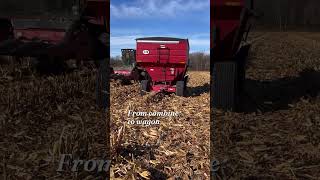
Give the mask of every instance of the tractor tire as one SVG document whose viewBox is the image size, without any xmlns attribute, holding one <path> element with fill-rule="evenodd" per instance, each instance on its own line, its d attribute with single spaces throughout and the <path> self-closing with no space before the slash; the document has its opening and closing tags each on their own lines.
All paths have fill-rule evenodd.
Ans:
<svg viewBox="0 0 320 180">
<path fill-rule="evenodd" d="M 67 66 L 64 60 L 60 58 L 44 56 L 44 57 L 37 58 L 38 62 L 36 65 L 36 69 L 39 74 L 44 75 L 58 75 L 63 73 L 66 72 L 67 68 Z"/>
<path fill-rule="evenodd" d="M 177 81 L 176 86 L 176 95 L 179 96 L 185 96 L 185 89 L 186 85 L 185 81 Z"/>
<path fill-rule="evenodd" d="M 220 109 L 234 111 L 236 107 L 238 95 L 238 89 L 237 80 L 238 82 L 237 64 L 236 62 L 220 62 L 214 64 L 213 75 L 213 107 Z"/>
<path fill-rule="evenodd" d="M 147 80 L 142 80 L 141 83 L 141 91 L 140 92 L 141 96 L 145 95 L 147 91 L 148 93 L 149 89 L 149 81 Z"/>
<path fill-rule="evenodd" d="M 106 60 L 104 60 L 100 62 L 98 71 L 96 79 L 96 103 L 98 106 L 99 107 L 105 109 L 108 107 L 109 103 L 109 90 L 108 92 L 109 87 L 108 76 L 109 74 Z"/>
<path fill-rule="evenodd" d="M 9 19 L 1 18 L 0 19 L 0 42 L 7 40 L 12 39 L 14 38 L 14 34 L 12 24 L 10 20 Z"/>
</svg>

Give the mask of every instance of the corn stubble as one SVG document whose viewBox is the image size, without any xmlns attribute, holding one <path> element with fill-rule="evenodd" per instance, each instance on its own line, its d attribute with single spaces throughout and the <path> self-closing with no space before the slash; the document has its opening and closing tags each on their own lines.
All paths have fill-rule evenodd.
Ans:
<svg viewBox="0 0 320 180">
<path fill-rule="evenodd" d="M 254 36 L 262 36 L 258 40 L 254 42 L 249 60 L 247 74 L 248 84 L 254 82 L 260 84 L 261 88 L 251 88 L 249 95 L 263 94 L 261 100 L 259 100 L 259 95 L 253 98 L 261 105 L 257 106 L 257 112 L 238 113 L 224 112 L 218 110 L 214 110 L 214 122 L 215 136 L 212 143 L 213 157 L 224 163 L 216 175 L 216 179 L 318 179 L 320 176 L 320 134 L 319 130 L 320 126 L 320 107 L 319 86 L 320 80 L 319 76 L 320 60 L 320 33 L 285 33 L 271 32 L 269 33 L 255 33 Z M 302 73 L 307 70 L 314 73 Z M 312 95 L 312 91 L 317 92 Z"/>
<path fill-rule="evenodd" d="M 212 144 L 213 158 L 223 162 L 217 174 L 217 179 L 239 179 L 243 178 L 264 179 L 317 179 L 320 175 L 320 143 L 320 102 L 318 94 L 312 96 L 304 94 L 304 90 L 297 90 L 301 82 L 308 82 L 309 78 L 301 78 L 301 73 L 306 69 L 320 70 L 320 33 L 272 33 L 252 34 L 259 38 L 254 42 L 248 64 L 247 78 L 257 83 L 264 81 L 260 94 L 266 93 L 267 86 L 278 93 L 276 98 L 266 101 L 262 100 L 257 103 L 256 112 L 238 113 L 225 112 L 214 110 L 214 127 L 215 131 Z M 73 154 L 84 159 L 90 159 L 103 156 L 100 152 L 106 152 L 103 124 L 100 113 L 94 106 L 95 73 L 91 71 L 80 71 L 65 76 L 47 77 L 34 76 L 31 71 L 15 64 L 9 66 L 0 65 L 0 112 L 1 126 L 0 133 L 1 179 L 46 179 L 50 178 L 61 179 L 91 179 L 100 178 L 86 172 L 56 174 L 57 162 L 62 154 Z M 169 179 L 179 178 L 208 179 L 209 173 L 209 78 L 209 72 L 190 72 L 189 97 L 177 97 L 173 95 L 151 94 L 141 97 L 138 84 L 124 86 L 116 82 L 111 82 L 111 145 L 113 165 L 111 169 L 111 178 L 116 179 Z M 128 125 L 127 111 L 180 111 L 182 116 L 171 118 L 159 118 L 161 125 L 148 127 Z M 292 91 L 293 95 L 286 100 L 284 107 L 280 99 Z M 271 84 L 281 78 L 286 81 L 279 83 Z M 282 86 L 293 85 L 290 91 Z M 317 84 L 311 84 L 310 88 L 317 88 Z M 291 82 L 296 78 L 299 82 Z"/>
<path fill-rule="evenodd" d="M 83 70 L 66 75 L 41 77 L 33 74 L 32 70 L 24 67 L 19 64 L 0 65 L 0 117 L 1 121 L 0 138 L 1 174 L 0 179 L 97 179 L 101 179 L 102 175 L 91 174 L 81 170 L 77 173 L 72 173 L 68 167 L 64 167 L 65 172 L 57 173 L 58 164 L 62 154 L 72 154 L 74 158 L 78 158 L 86 160 L 104 157 L 107 151 L 106 142 L 106 130 L 100 127 L 105 127 L 105 123 L 102 119 L 100 110 L 94 106 L 95 102 L 94 94 L 95 82 L 95 72 L 91 70 Z"/>
<path fill-rule="evenodd" d="M 209 92 L 210 72 L 190 72 L 190 80 L 188 84 L 188 97 L 180 97 L 173 95 L 169 95 L 150 93 L 144 96 L 140 96 L 140 91 L 139 84 L 135 84 L 123 86 L 117 81 L 111 82 L 111 143 L 112 157 L 114 157 L 111 173 L 111 179 L 173 179 L 177 178 L 187 179 L 191 178 L 196 179 L 209 179 L 209 120 L 210 110 L 209 99 L 210 97 Z M 137 112 L 156 112 L 171 111 L 180 112 L 179 117 L 137 117 L 134 119 L 143 119 L 160 120 L 160 125 L 143 126 L 139 125 L 129 125 L 127 121 L 132 118 L 127 115 L 129 110 Z"/>
</svg>

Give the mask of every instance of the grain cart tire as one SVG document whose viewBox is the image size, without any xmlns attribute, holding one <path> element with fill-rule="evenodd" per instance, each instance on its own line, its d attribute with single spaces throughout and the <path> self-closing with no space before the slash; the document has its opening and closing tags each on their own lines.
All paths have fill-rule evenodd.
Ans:
<svg viewBox="0 0 320 180">
<path fill-rule="evenodd" d="M 96 104 L 101 108 L 106 109 L 108 106 L 108 96 L 109 98 L 108 91 L 109 88 L 108 83 L 108 72 L 108 65 L 106 61 L 107 60 L 103 60 L 99 62 L 99 67 L 96 79 Z"/>
<path fill-rule="evenodd" d="M 177 81 L 176 86 L 176 95 L 179 96 L 185 96 L 185 88 L 186 90 L 185 86 L 186 87 L 185 81 Z"/>
<path fill-rule="evenodd" d="M 141 93 L 140 91 L 141 96 L 145 95 L 147 91 L 148 93 L 149 89 L 149 81 L 147 80 L 142 80 L 141 83 Z"/>
<path fill-rule="evenodd" d="M 213 75 L 213 79 L 214 83 L 213 88 L 213 106 L 216 108 L 226 110 L 235 110 L 236 105 L 237 101 L 237 79 L 238 81 L 237 72 L 237 63 L 235 62 L 220 62 L 214 64 Z"/>
</svg>

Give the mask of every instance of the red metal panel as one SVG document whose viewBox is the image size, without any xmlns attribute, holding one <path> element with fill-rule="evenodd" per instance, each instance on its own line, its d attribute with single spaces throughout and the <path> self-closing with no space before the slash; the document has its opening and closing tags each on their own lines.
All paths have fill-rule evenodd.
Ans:
<svg viewBox="0 0 320 180">
<path fill-rule="evenodd" d="M 182 64 L 186 64 L 188 60 L 188 56 L 189 50 L 188 40 L 185 40 L 181 41 L 177 42 L 179 43 L 169 42 L 137 42 L 137 50 L 136 59 L 137 63 L 142 63 L 146 62 L 150 63 L 162 63 L 177 64 L 175 63 Z M 165 58 L 169 60 L 167 61 L 163 61 Z M 159 62 L 160 58 L 162 61 L 160 62 Z"/>
<path fill-rule="evenodd" d="M 137 40 L 136 62 L 139 66 L 144 68 L 148 73 L 151 78 L 153 85 L 161 86 L 160 90 L 165 85 L 163 84 L 173 86 L 175 82 L 184 78 L 186 71 L 189 55 L 189 44 L 187 39 L 179 40 L 170 40 L 166 41 L 165 38 L 159 38 L 154 40 L 150 39 L 142 40 Z"/>
<path fill-rule="evenodd" d="M 160 92 L 164 90 L 164 91 L 172 93 L 176 92 L 176 87 L 169 85 L 161 85 L 163 84 L 159 85 L 161 84 L 152 86 L 152 89 L 151 90 L 156 92 Z"/>
<path fill-rule="evenodd" d="M 90 19 L 89 21 L 94 24 L 96 24 L 103 25 L 105 20 L 106 21 L 109 20 L 110 14 L 108 8 L 109 4 L 109 0 L 87 0 L 87 6 L 85 10 L 85 15 Z"/>
<path fill-rule="evenodd" d="M 60 30 L 55 30 L 37 29 L 15 29 L 14 31 L 16 39 L 17 38 L 22 38 L 26 40 L 29 40 L 38 39 L 42 41 L 46 41 L 55 44 L 59 43 L 64 38 L 65 32 L 66 31 Z"/>
<path fill-rule="evenodd" d="M 171 67 L 165 66 L 159 66 L 153 65 L 155 66 L 146 66 L 145 68 L 148 73 L 151 77 L 154 82 L 170 82 L 178 80 L 183 80 L 184 75 L 185 71 L 185 66 L 179 65 L 181 66 L 169 66 Z"/>
<path fill-rule="evenodd" d="M 87 4 L 86 13 L 89 15 L 97 17 L 107 17 L 108 15 L 107 7 L 109 2 L 106 0 L 87 0 Z"/>
<path fill-rule="evenodd" d="M 213 54 L 217 55 L 218 54 L 225 56 L 232 56 L 238 48 L 238 45 L 236 41 L 237 37 L 237 32 L 241 24 L 241 13 L 245 7 L 244 0 L 212 0 L 211 3 L 211 38 L 215 40 L 211 44 L 211 48 L 214 48 Z"/>
</svg>

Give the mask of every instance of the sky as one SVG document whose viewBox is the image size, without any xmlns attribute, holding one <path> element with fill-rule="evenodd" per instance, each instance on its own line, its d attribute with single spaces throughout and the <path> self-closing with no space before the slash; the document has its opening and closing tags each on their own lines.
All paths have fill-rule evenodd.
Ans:
<svg viewBox="0 0 320 180">
<path fill-rule="evenodd" d="M 210 49 L 210 0 L 111 0 L 110 11 L 110 25 L 111 35 L 110 39 L 111 51 L 111 56 L 117 56 L 121 54 L 121 49 L 126 48 L 131 48 L 135 49 L 135 39 L 140 37 L 161 36 L 168 37 L 185 38 L 189 39 L 190 48 L 190 52 L 202 52 L 209 53 Z"/>
</svg>

